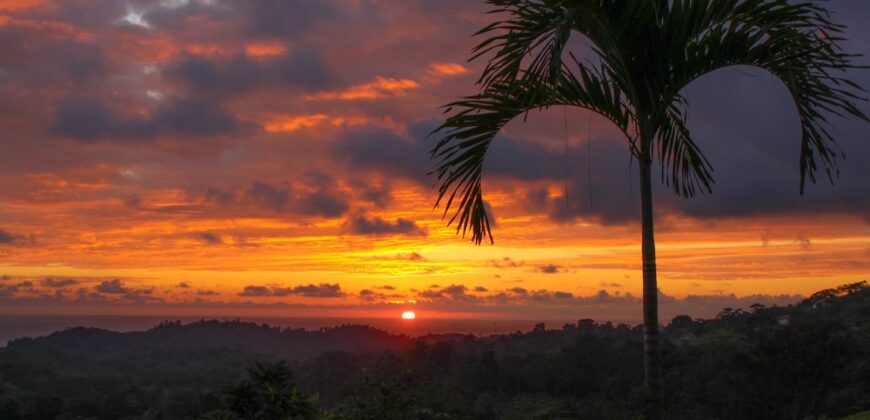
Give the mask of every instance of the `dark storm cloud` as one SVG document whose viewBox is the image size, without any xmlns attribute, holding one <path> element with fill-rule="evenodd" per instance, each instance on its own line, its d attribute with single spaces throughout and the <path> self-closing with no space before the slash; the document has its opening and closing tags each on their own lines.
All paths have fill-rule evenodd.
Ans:
<svg viewBox="0 0 870 420">
<path fill-rule="evenodd" d="M 563 179 L 565 175 L 564 163 L 565 155 L 565 150 L 556 150 L 531 139 L 516 138 L 499 133 L 492 142 L 484 164 L 484 176 L 527 181 L 554 180 Z M 424 155 L 428 158 L 428 153 L 444 134 L 439 132 L 428 135 L 441 123 L 429 120 L 409 125 L 408 131 L 411 136 L 423 144 L 425 151 Z M 567 152 L 574 164 L 586 161 L 586 153 L 585 144 L 582 148 L 572 144 Z"/>
<path fill-rule="evenodd" d="M 859 121 L 845 121 L 833 116 L 834 132 L 847 158 L 840 161 L 840 175 L 832 187 L 822 172 L 818 184 L 809 186 L 804 197 L 798 194 L 798 163 L 800 139 L 800 126 L 791 98 L 780 82 L 764 72 L 752 69 L 726 69 L 703 78 L 688 88 L 686 94 L 690 102 L 690 130 L 714 166 L 716 183 L 713 194 L 683 201 L 670 199 L 670 205 L 691 216 L 704 217 L 734 217 L 803 212 L 831 211 L 861 214 L 862 209 L 870 208 L 870 185 L 864 181 L 870 177 L 870 167 L 862 163 L 870 154 L 870 138 L 867 124 Z M 856 81 L 865 87 L 870 86 L 869 79 L 860 72 L 854 72 Z"/>
<path fill-rule="evenodd" d="M 19 289 L 18 285 L 0 285 L 0 298 L 4 298 L 13 297 L 17 292 L 18 294 Z"/>
<path fill-rule="evenodd" d="M 169 66 L 164 73 L 168 78 L 181 81 L 197 95 L 212 96 L 227 96 L 241 94 L 251 90 L 260 88 L 283 89 L 293 88 L 310 91 L 335 86 L 335 78 L 328 66 L 317 51 L 302 48 L 276 57 L 265 59 L 256 59 L 241 55 L 230 58 L 188 56 Z"/>
<path fill-rule="evenodd" d="M 262 286 L 249 285 L 244 287 L 243 291 L 239 293 L 239 296 L 256 297 L 261 297 L 270 296 L 271 292 L 268 287 Z"/>
<path fill-rule="evenodd" d="M 469 293 L 469 289 L 465 285 L 450 284 L 452 285 L 441 288 L 430 288 L 430 290 L 426 290 L 418 293 L 418 297 L 425 299 L 459 301 L 474 301 L 479 299 L 478 297 Z"/>
<path fill-rule="evenodd" d="M 376 236 L 391 235 L 422 236 L 426 236 L 428 233 L 426 229 L 419 226 L 412 220 L 402 218 L 398 218 L 393 222 L 384 219 L 378 216 L 370 218 L 363 214 L 357 214 L 349 218 L 345 224 L 352 234 Z"/>
<path fill-rule="evenodd" d="M 36 80 L 53 82 L 53 84 L 64 84 L 71 83 L 76 85 L 99 82 L 113 71 L 109 59 L 101 46 L 97 44 L 81 43 L 69 41 L 64 41 L 59 43 L 44 46 L 44 56 L 40 58 L 41 63 L 30 62 L 31 66 L 39 64 L 37 73 L 22 74 L 23 79 L 36 82 Z"/>
<path fill-rule="evenodd" d="M 140 209 L 143 204 L 143 200 L 141 196 L 137 195 L 131 195 L 124 198 L 123 201 L 124 206 L 130 209 Z"/>
<path fill-rule="evenodd" d="M 547 264 L 537 267 L 537 271 L 547 274 L 554 274 L 560 272 L 562 269 L 562 267 L 558 265 L 552 264 Z"/>
<path fill-rule="evenodd" d="M 76 43 L 67 41 L 53 46 L 45 67 L 59 73 L 58 76 L 66 76 L 65 80 L 78 84 L 97 82 L 110 73 L 111 69 L 109 60 L 101 46 L 97 44 Z"/>
<path fill-rule="evenodd" d="M 18 16 L 47 21 L 62 21 L 84 29 L 100 29 L 116 25 L 118 19 L 125 15 L 127 11 L 127 2 L 121 2 L 113 0 L 69 0 L 62 2 L 46 2 L 42 4 L 36 3 L 34 8 L 30 9 L 26 8 L 17 13 L 12 13 Z"/>
<path fill-rule="evenodd" d="M 566 180 L 563 165 L 555 165 L 562 168 L 562 173 L 555 178 L 568 182 L 568 190 L 552 197 L 545 187 L 532 186 L 528 189 L 521 204 L 527 211 L 547 214 L 550 220 L 560 223 L 573 221 L 578 218 L 588 218 L 595 219 L 604 224 L 624 223 L 633 217 L 632 204 L 638 200 L 633 196 L 640 190 L 630 184 L 637 173 L 637 169 L 629 170 L 629 152 L 624 139 L 617 137 L 611 138 L 594 138 L 591 147 L 580 147 L 569 150 L 570 164 Z"/>
<path fill-rule="evenodd" d="M 55 111 L 55 119 L 52 131 L 56 134 L 82 140 L 98 140 L 109 136 L 114 137 L 142 137 L 146 135 L 146 124 L 144 120 L 133 117 L 128 119 L 118 115 L 98 100 L 90 98 L 69 98 L 59 104 Z"/>
<path fill-rule="evenodd" d="M 344 295 L 339 284 L 335 283 L 335 284 L 322 283 L 317 285 L 313 284 L 303 285 L 287 288 L 277 288 L 273 289 L 273 295 L 278 296 L 299 295 L 307 297 L 325 298 L 334 297 L 340 297 Z"/>
<path fill-rule="evenodd" d="M 524 206 L 528 211 L 535 212 L 546 212 L 549 205 L 550 196 L 547 188 L 541 187 L 532 187 L 526 192 Z"/>
<path fill-rule="evenodd" d="M 341 2 L 325 1 L 289 0 L 252 0 L 231 3 L 243 17 L 244 26 L 247 33 L 252 36 L 268 38 L 277 37 L 295 37 L 309 30 L 315 25 L 326 21 L 331 25 L 341 24 L 341 20 L 335 20 L 342 16 L 340 10 Z"/>
<path fill-rule="evenodd" d="M 295 191 L 288 185 L 275 185 L 261 181 L 256 181 L 245 191 L 244 196 L 253 204 L 259 207 L 269 209 L 276 212 L 290 212 L 307 216 L 317 216 L 327 218 L 335 218 L 343 215 L 349 210 L 349 203 L 347 197 L 335 189 L 335 183 L 333 179 L 324 180 L 309 177 L 310 183 L 299 186 L 306 189 L 299 188 Z"/>
<path fill-rule="evenodd" d="M 270 287 L 254 285 L 246 286 L 238 296 L 257 297 L 274 297 L 301 296 L 315 298 L 331 298 L 344 296 L 339 284 L 334 284 L 322 283 L 317 285 L 313 284 L 303 285 L 292 287 Z"/>
<path fill-rule="evenodd" d="M 207 187 L 203 195 L 205 200 L 213 203 L 223 205 L 227 205 L 233 202 L 236 198 L 234 193 L 230 191 L 224 191 L 217 188 L 211 187 Z"/>
<path fill-rule="evenodd" d="M 488 292 L 486 288 L 478 286 L 473 289 L 476 294 L 470 293 L 469 288 L 464 285 L 453 284 L 443 288 L 434 286 L 429 289 L 418 293 L 418 297 L 424 301 L 435 302 L 472 302 L 494 304 L 502 304 L 530 302 L 541 303 L 555 301 L 565 303 L 576 299 L 572 293 L 560 291 L 551 291 L 543 289 L 530 291 L 524 288 L 517 287 L 505 290 L 492 294 L 481 294 Z M 601 291 L 595 298 L 601 300 Z"/>
<path fill-rule="evenodd" d="M 383 209 L 392 201 L 392 194 L 390 185 L 386 183 L 376 186 L 364 181 L 357 180 L 355 181 L 351 181 L 351 186 L 357 191 L 360 198 L 373 204 L 376 208 Z"/>
<path fill-rule="evenodd" d="M 5 244 L 9 244 L 13 243 L 15 239 L 13 235 L 10 233 L 4 230 L 0 229 L 0 245 Z"/>
<path fill-rule="evenodd" d="M 494 139 L 488 155 L 484 165 L 485 174 L 493 176 L 530 181 L 560 179 L 564 177 L 564 168 L 561 164 L 564 160 L 564 153 L 550 149 L 527 139 L 517 139 L 500 135 Z M 578 149 L 571 148 L 568 153 L 575 156 L 581 153 Z"/>
<path fill-rule="evenodd" d="M 141 290 L 123 294 L 120 298 L 131 303 L 159 303 L 164 301 L 164 299 L 156 296 L 152 295 L 150 290 Z"/>
<path fill-rule="evenodd" d="M 328 218 L 333 218 L 338 217 L 346 213 L 349 208 L 349 204 L 346 198 L 336 192 L 322 189 L 314 192 L 302 195 L 299 201 L 299 209 L 304 215 L 320 216 Z"/>
<path fill-rule="evenodd" d="M 132 290 L 124 285 L 123 282 L 118 279 L 114 279 L 112 280 L 104 281 L 99 284 L 95 287 L 95 290 L 100 293 L 109 294 L 123 294 L 132 292 Z"/>
<path fill-rule="evenodd" d="M 572 293 L 560 291 L 551 291 L 543 289 L 531 291 L 523 288 L 515 287 L 488 297 L 491 301 L 504 303 L 515 302 L 526 302 L 545 303 L 549 302 L 556 303 L 562 303 L 569 302 L 575 298 Z"/>
<path fill-rule="evenodd" d="M 0 26 L 0 48 L 5 52 L 0 59 L 0 68 L 4 68 L 8 78 L 21 85 L 30 86 L 67 88 L 72 87 L 78 88 L 85 84 L 99 82 L 109 75 L 113 69 L 111 61 L 103 47 L 97 41 L 89 42 L 82 42 L 70 39 L 68 35 L 57 31 L 57 27 L 49 26 L 37 28 L 32 25 L 23 25 L 13 20 L 6 24 Z"/>
<path fill-rule="evenodd" d="M 364 289 L 359 292 L 358 296 L 361 300 L 366 301 L 372 301 L 382 299 L 383 295 L 368 289 Z"/>
<path fill-rule="evenodd" d="M 97 294 L 114 295 L 123 300 L 134 302 L 141 302 L 161 300 L 152 296 L 155 289 L 147 288 L 133 288 L 126 285 L 120 279 L 112 279 L 114 280 L 103 281 L 93 288 Z M 81 293 L 89 293 L 83 288 L 78 290 Z"/>
<path fill-rule="evenodd" d="M 243 125 L 232 115 L 212 102 L 193 100 L 179 100 L 160 110 L 148 121 L 153 130 L 159 133 L 164 131 L 173 134 L 192 136 L 229 134 Z"/>
<path fill-rule="evenodd" d="M 258 205 L 266 207 L 278 212 L 284 211 L 285 208 L 290 199 L 290 193 L 287 186 L 278 187 L 268 183 L 259 181 L 255 181 L 246 192 L 246 196 Z"/>
<path fill-rule="evenodd" d="M 400 294 L 392 293 L 384 293 L 376 291 L 369 289 L 364 289 L 359 292 L 358 297 L 361 301 L 369 303 L 376 302 L 386 302 L 392 300 L 404 300 L 405 296 Z M 394 290 L 393 288 L 381 287 L 375 287 L 375 289 Z"/>
<path fill-rule="evenodd" d="M 61 288 L 73 285 L 78 284 L 77 280 L 71 278 L 55 279 L 51 278 L 47 278 L 43 280 L 42 279 L 41 284 L 46 287 L 57 288 Z"/>
<path fill-rule="evenodd" d="M 438 132 L 426 138 L 437 125 L 433 120 L 410 124 L 407 128 L 410 138 L 404 138 L 391 131 L 382 129 L 350 129 L 339 141 L 335 150 L 336 157 L 349 163 L 359 169 L 374 170 L 385 175 L 396 176 L 427 184 L 433 182 L 435 178 L 427 178 L 426 174 L 435 168 L 435 164 L 430 160 L 429 155 L 439 138 Z M 486 176 L 527 181 L 560 179 L 565 174 L 561 164 L 565 158 L 563 154 L 531 141 L 521 140 L 498 135 L 488 153 L 484 166 Z M 568 152 L 576 155 L 581 154 L 580 150 L 573 149 Z"/>
<path fill-rule="evenodd" d="M 198 101 L 178 100 L 160 109 L 148 117 L 122 115 L 96 98 L 68 98 L 60 102 L 55 111 L 54 121 L 50 131 L 57 135 L 83 141 L 93 141 L 106 140 L 122 142 L 155 140 L 156 135 L 204 136 L 229 134 L 243 126 L 233 116 L 212 103 Z"/>
<path fill-rule="evenodd" d="M 426 175 L 433 167 L 427 158 L 430 146 L 419 140 L 410 140 L 403 138 L 391 131 L 383 129 L 357 129 L 348 131 L 338 142 L 334 153 L 338 159 L 346 162 L 356 169 L 374 171 L 388 176 L 405 178 L 422 183 L 427 183 Z"/>
<path fill-rule="evenodd" d="M 212 232 L 202 232 L 195 234 L 197 238 L 209 244 L 222 244 L 223 241 L 221 236 Z"/>
</svg>

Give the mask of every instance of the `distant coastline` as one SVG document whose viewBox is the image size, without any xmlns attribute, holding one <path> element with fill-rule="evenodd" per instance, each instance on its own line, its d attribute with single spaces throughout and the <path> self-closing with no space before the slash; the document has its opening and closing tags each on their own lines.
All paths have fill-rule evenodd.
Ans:
<svg viewBox="0 0 870 420">
<path fill-rule="evenodd" d="M 560 328 L 566 323 L 576 322 L 578 320 L 479 320 L 457 319 L 418 319 L 411 321 L 389 318 L 266 317 L 169 316 L 145 315 L 72 315 L 0 314 L 0 347 L 5 347 L 9 341 L 26 337 L 33 338 L 42 337 L 71 327 L 92 327 L 118 332 L 145 331 L 165 321 L 180 321 L 185 324 L 202 320 L 238 320 L 284 328 L 301 328 L 309 330 L 352 324 L 367 325 L 390 333 L 407 335 L 413 337 L 429 334 L 446 334 L 455 333 L 482 336 L 531 330 L 536 324 L 543 322 L 550 328 Z"/>
</svg>

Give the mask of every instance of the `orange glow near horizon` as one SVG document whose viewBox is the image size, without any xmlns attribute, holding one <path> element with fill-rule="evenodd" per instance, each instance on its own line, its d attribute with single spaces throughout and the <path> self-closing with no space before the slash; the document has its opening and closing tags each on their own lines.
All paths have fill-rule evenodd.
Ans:
<svg viewBox="0 0 870 420">
<path fill-rule="evenodd" d="M 404 320 L 412 320 L 416 319 L 416 314 L 412 311 L 406 311 L 401 314 L 401 318 Z"/>
</svg>

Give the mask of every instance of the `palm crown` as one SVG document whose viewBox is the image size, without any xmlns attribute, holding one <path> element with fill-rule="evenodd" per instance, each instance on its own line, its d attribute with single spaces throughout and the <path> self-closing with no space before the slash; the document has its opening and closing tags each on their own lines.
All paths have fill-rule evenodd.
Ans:
<svg viewBox="0 0 870 420">
<path fill-rule="evenodd" d="M 435 131 L 443 136 L 432 151 L 439 190 L 438 205 L 443 203 L 445 214 L 456 208 L 450 221 L 463 236 L 470 231 L 475 244 L 492 237 L 481 189 L 482 168 L 488 147 L 500 129 L 510 120 L 531 110 L 557 105 L 578 106 L 603 115 L 623 132 L 633 155 L 642 162 L 659 159 L 662 179 L 678 195 L 686 197 L 713 190 L 712 167 L 693 140 L 686 124 L 686 101 L 680 91 L 698 77 L 724 67 L 740 65 L 758 67 L 771 73 L 785 85 L 794 101 L 802 128 L 800 144 L 800 190 L 802 194 L 807 180 L 814 182 L 820 169 L 833 181 L 840 152 L 830 130 L 829 116 L 867 118 L 854 104 L 862 99 L 862 89 L 846 78 L 845 70 L 857 67 L 839 46 L 843 27 L 832 22 L 827 11 L 814 3 L 771 0 L 487 0 L 503 18 L 481 29 L 476 35 L 486 37 L 475 47 L 472 59 L 492 55 L 479 80 L 480 93 L 446 105 L 448 119 Z M 586 36 L 597 59 L 581 60 L 564 50 L 573 31 Z"/>
</svg>

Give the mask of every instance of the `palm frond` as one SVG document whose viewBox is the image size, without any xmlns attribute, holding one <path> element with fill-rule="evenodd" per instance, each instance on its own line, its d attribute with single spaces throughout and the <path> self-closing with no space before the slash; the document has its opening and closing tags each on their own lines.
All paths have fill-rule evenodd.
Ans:
<svg viewBox="0 0 870 420">
<path fill-rule="evenodd" d="M 517 79 L 521 73 L 527 78 L 534 77 L 551 81 L 557 77 L 562 68 L 562 52 L 571 34 L 570 12 L 563 2 L 535 2 L 523 0 L 490 0 L 486 2 L 497 7 L 490 13 L 500 13 L 509 15 L 506 19 L 499 20 L 479 30 L 474 36 L 489 36 L 474 48 L 470 61 L 492 53 L 492 57 L 488 62 L 478 81 L 484 90 L 493 84 Z M 531 56 L 531 63 L 524 66 L 523 62 Z"/>
<path fill-rule="evenodd" d="M 666 111 L 663 126 L 659 128 L 656 144 L 658 145 L 657 152 L 661 165 L 661 174 L 662 182 L 669 187 L 678 195 L 684 197 L 692 197 L 699 193 L 710 193 L 714 182 L 712 176 L 712 167 L 707 159 L 694 142 L 686 125 L 686 114 L 679 108 L 678 103 L 688 104 L 681 97 L 681 101 L 672 103 Z"/>
<path fill-rule="evenodd" d="M 758 67 L 769 72 L 782 81 L 791 94 L 798 112 L 802 129 L 800 161 L 800 192 L 804 191 L 807 180 L 814 182 L 820 165 L 832 182 L 836 175 L 837 157 L 842 154 L 830 130 L 829 116 L 852 117 L 870 121 L 855 103 L 867 100 L 862 95 L 864 90 L 846 77 L 847 70 L 861 67 L 851 63 L 855 55 L 845 53 L 841 47 L 843 26 L 833 23 L 825 9 L 812 2 L 766 1 L 759 0 L 699 2 L 680 0 L 674 2 L 667 29 L 692 27 L 691 31 L 681 34 L 670 50 L 673 55 L 684 54 L 683 66 L 677 66 L 670 74 L 675 91 L 701 76 L 726 66 L 743 65 Z"/>
<path fill-rule="evenodd" d="M 538 77 L 529 73 L 523 73 L 520 78 L 510 82 L 496 82 L 480 94 L 459 100 L 447 105 L 445 112 L 456 112 L 433 132 L 444 135 L 431 152 L 432 158 L 438 161 L 436 171 L 439 192 L 435 207 L 443 204 L 445 216 L 454 205 L 457 210 L 448 223 L 456 223 L 457 232 L 464 236 L 470 231 L 474 243 L 481 243 L 485 238 L 492 242 L 490 223 L 483 200 L 481 182 L 485 157 L 491 143 L 499 131 L 511 120 L 532 110 L 558 105 L 571 105 L 586 108 L 603 115 L 625 130 L 631 117 L 627 109 L 623 105 L 620 92 L 614 88 L 615 84 L 603 79 L 603 73 L 584 68 L 578 71 L 579 78 L 563 67 L 553 83 L 542 83 Z"/>
</svg>

